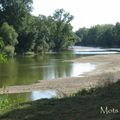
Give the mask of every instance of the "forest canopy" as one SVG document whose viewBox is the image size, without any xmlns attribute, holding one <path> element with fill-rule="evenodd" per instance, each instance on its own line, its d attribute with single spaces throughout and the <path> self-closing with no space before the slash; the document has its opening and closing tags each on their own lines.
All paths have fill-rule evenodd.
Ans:
<svg viewBox="0 0 120 120">
<path fill-rule="evenodd" d="M 32 8 L 33 1 L 31 0 L 0 0 L 0 53 L 3 53 L 7 54 L 11 56 L 15 54 L 16 53 L 22 53 L 31 52 L 35 53 L 51 51 L 61 51 L 66 49 L 70 46 L 77 45 L 91 46 L 112 47 L 120 47 L 120 23 L 116 23 L 116 25 L 107 24 L 105 25 L 97 25 L 90 28 L 81 28 L 77 31 L 73 33 L 71 22 L 74 18 L 71 14 L 67 12 L 62 9 L 58 9 L 54 11 L 53 15 L 49 16 L 42 15 L 36 16 L 35 16 L 31 14 L 33 7 Z"/>
<path fill-rule="evenodd" d="M 0 52 L 4 52 L 10 55 L 12 55 L 16 52 L 17 53 L 24 53 L 29 51 L 39 53 L 37 52 L 56 51 L 60 51 L 65 49 L 75 44 L 79 39 L 76 34 L 72 31 L 72 27 L 70 22 L 72 21 L 74 17 L 62 9 L 59 9 L 54 12 L 52 16 L 48 16 L 40 15 L 38 17 L 31 15 L 33 1 L 31 0 L 0 0 L 0 48 Z"/>
<path fill-rule="evenodd" d="M 116 25 L 109 24 L 101 25 L 97 25 L 90 28 L 80 28 L 77 32 L 76 30 L 76 35 L 80 37 L 79 38 L 82 40 L 76 44 L 78 45 L 89 46 L 93 46 L 108 47 L 120 47 L 120 23 L 117 22 Z"/>
</svg>

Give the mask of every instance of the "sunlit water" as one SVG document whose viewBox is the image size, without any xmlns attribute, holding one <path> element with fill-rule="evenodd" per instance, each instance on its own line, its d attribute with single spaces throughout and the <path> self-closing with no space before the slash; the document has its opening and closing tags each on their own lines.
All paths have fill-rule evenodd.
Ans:
<svg viewBox="0 0 120 120">
<path fill-rule="evenodd" d="M 20 103 L 29 101 L 33 101 L 41 99 L 47 99 L 54 98 L 58 97 L 58 95 L 57 91 L 53 90 L 40 90 L 38 91 L 34 91 L 26 93 L 21 93 L 17 94 L 19 93 L 15 94 L 10 94 L 8 95 L 9 99 L 12 104 Z M 0 95 L 0 97 L 4 98 L 3 97 L 3 95 Z"/>
<path fill-rule="evenodd" d="M 31 99 L 34 100 L 42 99 L 46 98 L 49 99 L 53 97 L 56 97 L 57 95 L 56 91 L 52 90 L 45 90 L 43 91 L 33 91 L 31 95 Z"/>
<path fill-rule="evenodd" d="M 76 46 L 71 48 L 69 48 L 73 50 L 75 54 L 84 55 L 98 55 L 101 54 L 99 55 L 110 54 L 115 54 L 120 52 L 120 48 L 107 48 L 107 49 L 96 47 L 84 47 Z"/>
<path fill-rule="evenodd" d="M 82 76 L 83 76 L 84 73 L 89 72 L 95 69 L 96 65 L 95 64 L 87 63 L 81 63 L 65 62 L 65 60 L 70 60 L 75 59 L 79 57 L 84 56 L 100 54 L 113 54 L 118 53 L 118 50 L 116 51 L 112 49 L 114 51 L 109 51 L 105 49 L 96 48 L 88 49 L 90 48 L 86 49 L 82 48 L 80 51 L 80 47 L 75 47 L 71 50 L 66 52 L 42 55 L 42 54 L 38 56 L 32 57 L 19 56 L 14 58 L 9 59 L 7 63 L 3 64 L 0 64 L 0 87 L 12 85 L 21 85 L 32 84 L 37 82 L 41 80 L 49 80 L 61 77 Z M 10 96 L 13 99 L 18 99 L 18 98 L 22 99 L 21 101 L 35 100 L 43 98 L 49 98 L 57 96 L 57 95 L 56 91 L 52 90 L 48 90 L 44 91 L 34 91 L 31 93 L 18 94 L 14 94 Z"/>
</svg>

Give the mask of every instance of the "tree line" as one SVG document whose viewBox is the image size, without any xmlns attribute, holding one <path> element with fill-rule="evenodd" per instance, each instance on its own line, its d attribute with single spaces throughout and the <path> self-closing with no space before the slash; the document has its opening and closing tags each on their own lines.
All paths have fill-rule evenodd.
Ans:
<svg viewBox="0 0 120 120">
<path fill-rule="evenodd" d="M 120 47 L 120 24 L 118 21 L 115 25 L 109 24 L 101 25 L 97 25 L 90 28 L 81 28 L 77 31 L 75 32 L 78 37 L 79 35 L 80 41 L 81 42 L 77 42 L 76 45 L 91 46 L 109 47 Z"/>
<path fill-rule="evenodd" d="M 60 51 L 65 49 L 69 46 L 70 46 L 74 45 L 79 38 L 72 30 L 72 27 L 70 22 L 72 21 L 74 17 L 62 9 L 59 9 L 54 12 L 52 16 L 48 16 L 40 15 L 38 17 L 31 15 L 33 1 L 31 0 L 0 0 L 0 52 L 3 52 L 7 54 L 12 55 L 16 52 L 17 53 L 24 53 L 29 51 L 32 52 L 39 53 L 37 52 L 56 51 Z"/>
</svg>

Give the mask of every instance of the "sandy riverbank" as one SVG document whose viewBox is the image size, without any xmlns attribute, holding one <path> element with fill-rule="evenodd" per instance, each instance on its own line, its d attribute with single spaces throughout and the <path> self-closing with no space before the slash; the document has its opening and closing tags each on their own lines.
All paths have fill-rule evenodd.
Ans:
<svg viewBox="0 0 120 120">
<path fill-rule="evenodd" d="M 94 56 L 84 57 L 74 60 L 71 61 L 73 62 L 88 63 L 88 62 L 92 63 L 97 64 L 97 66 L 95 70 L 91 72 L 87 73 L 88 74 L 84 76 L 86 77 L 74 77 L 60 78 L 52 80 L 45 80 L 41 81 L 38 83 L 30 85 L 15 86 L 11 86 L 7 87 L 8 94 L 9 93 L 17 93 L 30 92 L 38 90 L 46 90 L 51 89 L 56 90 L 59 94 L 60 96 L 67 95 L 74 93 L 81 90 L 82 89 L 88 89 L 92 87 L 94 87 L 98 85 L 102 85 L 108 83 L 108 81 L 114 81 L 114 82 L 120 79 L 120 55 L 118 54 L 114 54 L 110 55 L 98 55 Z M 2 88 L 1 90 L 0 88 L 0 94 L 4 93 L 3 92 Z M 66 60 L 65 62 L 67 62 Z"/>
</svg>

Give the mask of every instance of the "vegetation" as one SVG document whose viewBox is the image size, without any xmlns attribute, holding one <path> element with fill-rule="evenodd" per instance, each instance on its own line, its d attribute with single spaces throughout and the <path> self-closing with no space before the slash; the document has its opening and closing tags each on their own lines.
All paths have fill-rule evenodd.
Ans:
<svg viewBox="0 0 120 120">
<path fill-rule="evenodd" d="M 3 87 L 3 94 L 1 99 L 0 97 L 0 111 L 3 110 L 7 109 L 10 105 L 9 98 L 5 87 Z"/>
<path fill-rule="evenodd" d="M 6 55 L 1 53 L 2 47 L 4 44 L 2 40 L 2 38 L 0 38 L 0 62 L 6 62 L 7 60 L 6 59 Z"/>
<path fill-rule="evenodd" d="M 6 54 L 12 57 L 16 53 L 22 53 L 26 55 L 34 55 L 34 53 L 44 52 L 51 51 L 61 51 L 66 49 L 70 46 L 72 46 L 76 43 L 78 45 L 92 46 L 111 47 L 120 47 L 120 23 L 116 23 L 116 25 L 97 25 L 90 28 L 81 28 L 74 33 L 72 30 L 71 20 L 72 21 L 74 17 L 62 9 L 59 9 L 54 12 L 52 16 L 48 16 L 40 15 L 38 17 L 31 15 L 33 0 L 0 0 L 0 62 L 6 62 Z M 109 114 L 100 114 L 100 106 L 106 107 L 107 105 L 111 109 L 115 108 L 120 110 L 120 106 L 118 106 L 120 101 L 120 81 L 116 82 L 118 83 L 110 84 L 102 88 L 102 87 L 91 89 L 88 91 L 84 90 L 76 94 L 71 96 L 58 99 L 56 98 L 48 100 L 46 99 L 30 102 L 24 103 L 20 105 L 18 102 L 17 106 L 13 107 L 14 102 L 9 101 L 9 98 L 7 94 L 4 94 L 3 98 L 0 98 L 0 120 L 41 120 L 88 120 L 86 119 L 93 120 L 101 119 L 103 120 L 116 119 L 116 120 L 120 118 L 120 115 L 117 113 L 113 114 L 112 112 Z"/>
<path fill-rule="evenodd" d="M 89 46 L 93 46 L 108 47 L 120 47 L 120 35 L 119 37 L 120 31 L 120 23 L 116 23 L 116 25 L 107 24 L 105 25 L 97 25 L 90 28 L 80 28 L 77 32 L 76 30 L 76 35 L 78 35 L 80 37 L 81 41 L 76 44 L 78 45 Z"/>
<path fill-rule="evenodd" d="M 21 101 L 22 100 L 18 99 L 13 100 L 15 99 L 10 99 L 10 97 L 8 93 L 7 92 L 3 92 L 5 93 L 1 95 L 3 97 L 0 97 L 0 115 L 6 111 L 11 110 L 22 106 L 20 106 Z"/>
<path fill-rule="evenodd" d="M 114 111 L 113 109 L 117 109 L 120 110 L 119 101 L 120 103 L 120 95 L 119 97 L 120 91 L 120 81 L 117 81 L 119 82 L 113 84 L 109 84 L 103 87 L 95 88 L 93 88 L 88 91 L 84 90 L 72 96 L 59 99 L 51 99 L 49 100 L 45 99 L 27 103 L 21 104 L 21 106 L 13 110 L 7 112 L 7 111 L 2 112 L 3 115 L 1 115 L 0 120 L 8 120 L 6 119 L 13 120 L 89 120 L 100 120 L 98 119 L 107 120 L 119 120 L 120 116 L 120 114 L 117 112 L 113 112 L 105 114 L 101 113 L 101 106 L 102 106 L 104 110 L 107 106 L 109 110 Z"/>
<path fill-rule="evenodd" d="M 5 62 L 3 63 L 7 62 L 7 58 L 5 54 L 0 54 L 0 62 Z"/>
<path fill-rule="evenodd" d="M 31 15 L 33 1 L 31 0 L 4 0 L 0 0 L 0 41 L 1 39 L 4 45 L 0 48 L 0 52 L 1 51 L 11 56 L 16 52 L 17 53 L 34 52 L 39 53 L 37 52 L 56 51 L 60 51 L 65 49 L 69 46 L 74 45 L 75 43 L 79 38 L 72 31 L 72 27 L 70 23 L 72 21 L 73 17 L 73 16 L 66 12 L 62 9 L 56 10 L 52 16 L 47 17 L 43 15 L 39 15 L 38 17 Z"/>
</svg>

